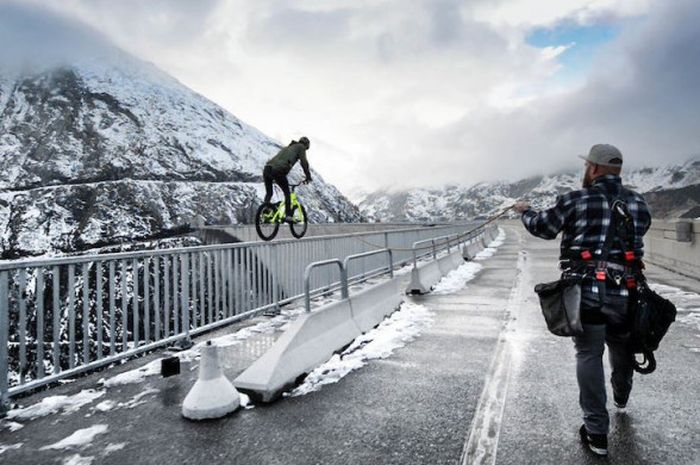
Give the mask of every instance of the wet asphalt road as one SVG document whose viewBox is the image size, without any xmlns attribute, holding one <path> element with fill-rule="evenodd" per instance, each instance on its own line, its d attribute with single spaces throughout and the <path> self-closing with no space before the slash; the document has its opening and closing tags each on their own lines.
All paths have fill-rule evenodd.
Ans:
<svg viewBox="0 0 700 465">
<path fill-rule="evenodd" d="M 572 341 L 547 334 L 532 288 L 535 282 L 555 279 L 556 244 L 527 237 L 519 228 L 508 229 L 507 240 L 495 256 L 483 262 L 484 269 L 463 290 L 451 295 L 412 298 L 434 311 L 434 322 L 420 337 L 385 359 L 373 361 L 339 381 L 302 397 L 286 397 L 272 404 L 239 411 L 218 421 L 194 423 L 180 417 L 180 405 L 196 377 L 196 362 L 173 378 L 148 377 L 141 383 L 109 389 L 105 396 L 71 414 L 56 413 L 27 423 L 15 433 L 0 429 L 0 445 L 22 444 L 21 448 L 0 454 L 0 463 L 44 464 L 61 462 L 77 454 L 103 464 L 220 464 L 459 464 L 485 383 L 490 382 L 489 370 L 499 339 L 506 335 L 513 355 L 508 359 L 508 382 L 501 417 L 493 419 L 497 441 L 496 464 L 599 463 L 579 445 L 577 435 L 579 423 Z M 611 462 L 628 464 L 700 464 L 700 418 L 698 414 L 698 368 L 700 355 L 688 349 L 700 346 L 697 329 L 676 323 L 662 345 L 657 373 L 637 379 L 628 410 L 622 414 L 612 414 Z M 257 335 L 240 345 L 224 349 L 225 373 L 231 380 L 273 342 L 278 334 Z M 40 450 L 78 430 L 97 424 L 108 424 L 108 433 L 96 437 L 88 447 L 59 450 Z M 95 411 L 94 405 L 106 399 L 125 402 L 147 389 L 153 389 L 141 405 L 104 412 Z M 50 391 L 48 395 L 71 394 L 86 388 L 95 388 L 103 372 Z M 654 280 L 678 283 L 665 270 L 650 269 Z M 516 307 L 510 301 L 515 283 L 523 289 Z M 145 363 L 137 360 L 122 367 L 124 371 Z M 22 403 L 39 400 L 48 394 L 37 394 Z M 525 249 L 525 258 L 519 266 L 518 254 Z"/>
</svg>

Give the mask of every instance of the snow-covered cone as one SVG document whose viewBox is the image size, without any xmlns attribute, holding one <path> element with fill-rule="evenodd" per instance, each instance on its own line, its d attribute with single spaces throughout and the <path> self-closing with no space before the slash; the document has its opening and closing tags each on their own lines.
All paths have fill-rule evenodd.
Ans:
<svg viewBox="0 0 700 465">
<path fill-rule="evenodd" d="M 210 340 L 202 349 L 198 379 L 184 400 L 182 410 L 182 416 L 192 420 L 199 420 L 220 418 L 236 410 L 240 404 L 240 397 L 238 392 L 224 375 L 219 362 L 217 346 L 213 345 Z"/>
</svg>

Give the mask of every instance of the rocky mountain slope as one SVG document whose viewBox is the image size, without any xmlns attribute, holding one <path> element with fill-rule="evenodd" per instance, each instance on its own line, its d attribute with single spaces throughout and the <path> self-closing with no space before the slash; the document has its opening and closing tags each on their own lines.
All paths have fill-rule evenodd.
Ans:
<svg viewBox="0 0 700 465">
<path fill-rule="evenodd" d="M 61 251 L 68 252 L 104 245 L 166 236 L 182 231 L 195 215 L 201 215 L 208 224 L 250 223 L 264 192 L 261 175 L 265 161 L 281 148 L 278 143 L 151 65 L 107 45 L 96 54 L 80 60 L 11 75 L 0 66 L 0 247 L 3 259 Z M 313 222 L 353 222 L 362 219 L 358 209 L 316 172 L 313 183 L 298 190 Z M 289 178 L 298 182 L 303 175 L 298 167 Z M 313 166 L 314 145 L 308 155 Z"/>
<path fill-rule="evenodd" d="M 451 185 L 434 189 L 415 189 L 403 191 L 378 191 L 365 196 L 359 203 L 361 211 L 369 220 L 387 222 L 401 221 L 438 222 L 492 215 L 513 204 L 516 200 L 525 199 L 531 202 L 535 208 L 542 208 L 552 204 L 557 195 L 580 187 L 581 173 L 560 173 L 552 175 L 535 177 L 513 182 L 482 183 L 471 186 Z M 627 186 L 644 194 L 655 217 L 663 218 L 693 215 L 700 203 L 700 159 L 677 165 L 629 170 L 623 173 L 623 181 Z"/>
</svg>

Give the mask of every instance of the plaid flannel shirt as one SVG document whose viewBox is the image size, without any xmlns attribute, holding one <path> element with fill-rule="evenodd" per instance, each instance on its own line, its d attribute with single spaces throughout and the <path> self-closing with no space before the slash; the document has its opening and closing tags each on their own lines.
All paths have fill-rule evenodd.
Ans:
<svg viewBox="0 0 700 465">
<path fill-rule="evenodd" d="M 590 187 L 574 191 L 558 196 L 554 207 L 538 212 L 529 209 L 522 214 L 523 224 L 530 233 L 544 239 L 555 239 L 559 233 L 563 232 L 561 242 L 562 258 L 567 251 L 578 252 L 588 249 L 593 255 L 594 259 L 602 254 L 605 238 L 611 222 L 611 212 L 608 201 L 619 197 L 626 203 L 634 224 L 634 250 L 637 257 L 643 257 L 643 238 L 651 224 L 651 217 L 647 204 L 641 195 L 622 186 L 621 177 L 614 175 L 605 175 L 595 179 Z M 614 240 L 608 258 L 624 262 L 624 245 Z M 615 295 L 627 295 L 627 289 L 623 286 L 608 286 L 607 293 Z M 592 286 L 592 292 L 597 292 L 597 286 Z"/>
</svg>

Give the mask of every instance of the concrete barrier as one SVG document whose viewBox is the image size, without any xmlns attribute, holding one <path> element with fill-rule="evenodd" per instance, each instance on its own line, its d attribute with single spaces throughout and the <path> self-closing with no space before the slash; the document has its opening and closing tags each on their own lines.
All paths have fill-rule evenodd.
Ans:
<svg viewBox="0 0 700 465">
<path fill-rule="evenodd" d="M 407 289 L 407 293 L 412 294 L 423 294 L 429 292 L 433 285 L 434 285 L 441 279 L 442 275 L 437 260 L 433 260 L 426 263 L 420 264 L 412 270 L 410 283 Z"/>
<path fill-rule="evenodd" d="M 462 246 L 461 250 L 463 259 L 466 261 L 470 261 L 473 260 L 474 257 L 470 254 L 467 243 L 466 244 Z"/>
<path fill-rule="evenodd" d="M 384 318 L 392 313 L 401 304 L 403 297 L 400 288 L 400 284 L 398 279 L 391 279 L 385 282 L 367 288 L 356 295 L 350 297 L 352 315 L 353 319 L 359 328 L 363 333 L 369 331 L 381 322 Z"/>
<path fill-rule="evenodd" d="M 300 378 L 327 360 L 336 352 L 349 344 L 362 333 L 352 316 L 350 299 L 343 299 L 301 316 L 291 324 L 290 328 L 280 337 L 266 353 L 234 380 L 233 384 L 238 390 L 247 394 L 256 401 L 269 402 L 276 399 L 287 389 L 295 385 Z"/>
<path fill-rule="evenodd" d="M 325 306 L 315 311 L 306 313 L 293 322 L 290 327 L 273 345 L 268 351 L 235 379 L 233 383 L 236 388 L 256 401 L 269 402 L 276 399 L 286 390 L 296 385 L 306 375 L 345 347 L 361 334 L 373 328 L 400 305 L 402 298 L 399 287 L 400 278 L 396 277 L 368 288 L 356 295 Z M 446 274 L 463 263 L 462 252 L 457 246 L 452 252 L 436 260 L 421 264 L 412 270 L 408 292 L 426 293 Z M 312 267 L 324 263 L 317 262 L 308 266 L 306 276 Z M 341 272 L 345 266 L 341 264 Z"/>
<path fill-rule="evenodd" d="M 645 254 L 645 261 L 661 266 L 690 277 L 700 276 L 700 220 L 685 220 L 667 221 L 654 219 L 648 233 L 644 236 Z"/>
<path fill-rule="evenodd" d="M 438 259 L 438 266 L 440 271 L 441 277 L 446 275 L 455 268 L 455 266 L 452 255 L 454 255 L 455 251 L 449 254 Z"/>
<path fill-rule="evenodd" d="M 433 286 L 439 282 L 441 278 L 464 262 L 461 251 L 458 248 L 449 254 L 438 259 L 420 265 L 412 270 L 411 280 L 406 290 L 408 294 L 424 294 L 429 292 Z"/>
<path fill-rule="evenodd" d="M 482 240 L 477 239 L 473 239 L 470 243 L 466 245 L 464 258 L 468 260 L 473 260 L 479 252 L 483 250 Z"/>
<path fill-rule="evenodd" d="M 479 240 L 482 250 L 488 247 L 488 246 L 490 242 L 484 235 L 481 235 L 479 239 Z"/>
<path fill-rule="evenodd" d="M 493 226 L 489 228 L 488 233 L 489 243 L 494 241 L 497 237 L 498 235 L 498 231 L 497 227 L 493 227 Z"/>
<path fill-rule="evenodd" d="M 465 261 L 462 255 L 458 249 L 457 252 L 450 253 L 450 257 L 452 257 L 453 267 L 456 268 L 462 265 Z"/>
</svg>

